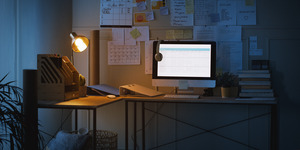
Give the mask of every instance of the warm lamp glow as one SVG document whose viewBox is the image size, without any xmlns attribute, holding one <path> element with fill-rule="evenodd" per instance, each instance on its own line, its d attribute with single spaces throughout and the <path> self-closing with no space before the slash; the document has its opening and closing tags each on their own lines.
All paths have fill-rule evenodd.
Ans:
<svg viewBox="0 0 300 150">
<path fill-rule="evenodd" d="M 72 39 L 72 43 L 71 45 L 74 52 L 81 52 L 83 51 L 88 47 L 89 41 L 85 36 L 82 36 L 78 35 L 74 32 L 73 31 L 70 35 L 70 36 Z"/>
</svg>

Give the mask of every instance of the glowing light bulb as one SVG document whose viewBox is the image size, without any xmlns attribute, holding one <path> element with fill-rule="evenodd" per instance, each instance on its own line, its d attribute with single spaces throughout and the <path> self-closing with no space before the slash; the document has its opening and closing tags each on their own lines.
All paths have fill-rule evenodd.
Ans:
<svg viewBox="0 0 300 150">
<path fill-rule="evenodd" d="M 87 46 L 83 41 L 83 40 L 79 38 L 75 40 L 75 44 L 80 52 L 84 51 L 87 47 Z"/>
</svg>

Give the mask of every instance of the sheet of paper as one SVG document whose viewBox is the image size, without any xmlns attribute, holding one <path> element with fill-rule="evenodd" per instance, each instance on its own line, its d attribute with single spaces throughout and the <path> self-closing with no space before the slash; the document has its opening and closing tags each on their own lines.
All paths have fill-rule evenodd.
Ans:
<svg viewBox="0 0 300 150">
<path fill-rule="evenodd" d="M 137 5 L 138 11 L 142 11 L 146 10 L 146 5 L 145 1 L 140 1 L 142 2 L 138 2 Z"/>
<path fill-rule="evenodd" d="M 263 49 L 249 49 L 249 55 L 252 56 L 262 56 L 263 54 Z"/>
<path fill-rule="evenodd" d="M 123 29 L 125 30 L 125 45 L 136 45 L 136 41 L 149 41 L 149 27 L 147 26 L 137 26 L 139 27 L 135 26 L 137 27 L 127 28 Z M 137 29 L 140 34 L 141 35 L 136 38 L 136 39 L 132 37 L 131 33 L 129 33 L 136 29 L 136 31 Z"/>
<path fill-rule="evenodd" d="M 234 0 L 218 0 L 217 4 L 218 12 L 220 16 L 220 22 L 217 24 L 222 25 L 236 25 L 236 1 Z"/>
<path fill-rule="evenodd" d="M 112 28 L 112 41 L 114 45 L 124 45 L 125 43 L 124 28 Z"/>
<path fill-rule="evenodd" d="M 160 7 L 160 15 L 169 15 L 169 8 L 167 7 Z"/>
<path fill-rule="evenodd" d="M 216 35 L 217 33 L 216 34 L 217 28 L 217 26 L 194 26 L 193 30 L 194 34 L 193 33 L 194 40 L 205 41 L 216 41 L 217 39 Z"/>
<path fill-rule="evenodd" d="M 114 45 L 112 41 L 109 41 L 108 44 L 108 65 L 139 65 L 140 63 L 140 44 L 138 41 L 138 44 L 134 45 Z"/>
<path fill-rule="evenodd" d="M 185 0 L 185 2 L 186 14 L 194 14 L 194 0 Z"/>
<path fill-rule="evenodd" d="M 141 34 L 138 30 L 138 29 L 135 28 L 135 29 L 130 32 L 131 37 L 135 39 L 136 39 L 141 36 Z"/>
<path fill-rule="evenodd" d="M 146 41 L 145 44 L 145 74 L 152 74 L 152 70 L 153 56 L 153 40 L 149 40 L 151 41 Z"/>
<path fill-rule="evenodd" d="M 132 24 L 132 9 L 133 5 L 132 0 L 128 0 L 125 2 L 118 0 L 101 0 L 100 5 L 100 26 L 131 26 Z"/>
<path fill-rule="evenodd" d="M 174 26 L 193 26 L 194 22 L 193 24 L 194 17 L 193 19 L 193 14 L 186 14 L 185 1 L 186 0 L 172 0 L 171 2 L 170 0 L 171 6 L 171 25 Z"/>
<path fill-rule="evenodd" d="M 151 0 L 151 6 L 152 10 L 156 9 L 160 9 L 160 7 L 164 7 L 165 5 L 165 4 L 164 0 Z"/>
<path fill-rule="evenodd" d="M 166 30 L 166 39 L 169 40 L 174 40 L 175 38 L 174 32 L 176 31 L 172 30 Z"/>
<path fill-rule="evenodd" d="M 256 0 L 240 0 L 238 1 L 237 2 L 237 25 L 256 25 Z"/>
<path fill-rule="evenodd" d="M 237 73 L 237 71 L 242 70 L 242 42 L 218 42 L 218 45 L 216 58 L 217 62 L 216 61 L 217 68 L 221 69 L 224 72 L 228 72 Z"/>
<path fill-rule="evenodd" d="M 257 44 L 258 46 L 257 40 L 257 36 L 250 36 L 249 39 L 249 49 L 257 49 Z"/>
<path fill-rule="evenodd" d="M 135 25 L 137 23 L 145 23 L 149 21 L 146 19 L 146 13 L 144 12 L 136 12 L 138 13 L 134 13 L 134 21 Z"/>
<path fill-rule="evenodd" d="M 217 31 L 217 38 L 218 36 L 217 40 L 220 41 L 241 41 L 242 27 L 240 26 L 218 26 Z"/>
<path fill-rule="evenodd" d="M 155 20 L 154 19 L 154 15 L 153 11 L 149 11 L 151 12 L 145 12 L 146 16 L 146 20 L 149 21 Z"/>
<path fill-rule="evenodd" d="M 217 1 L 215 0 L 195 0 L 194 3 L 194 7 L 195 15 L 194 20 L 195 18 L 195 24 L 196 26 L 203 25 L 212 25 L 217 23 L 220 21 L 219 16 L 219 15 L 217 12 Z M 218 20 L 215 19 L 218 18 Z"/>
<path fill-rule="evenodd" d="M 184 30 L 183 35 L 183 39 L 193 39 L 193 30 Z"/>
<path fill-rule="evenodd" d="M 213 41 L 241 41 L 241 26 L 194 26 L 194 40 Z"/>
</svg>

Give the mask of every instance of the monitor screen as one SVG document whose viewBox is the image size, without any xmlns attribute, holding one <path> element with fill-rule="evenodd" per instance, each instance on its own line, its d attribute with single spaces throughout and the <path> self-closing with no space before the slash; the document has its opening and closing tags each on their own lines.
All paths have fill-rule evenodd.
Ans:
<svg viewBox="0 0 300 150">
<path fill-rule="evenodd" d="M 153 45 L 153 76 L 152 74 L 153 79 L 170 79 L 193 80 L 214 80 L 216 67 L 216 42 L 192 41 L 155 41 Z M 155 56 L 158 52 L 162 54 L 162 61 L 155 61 Z"/>
</svg>

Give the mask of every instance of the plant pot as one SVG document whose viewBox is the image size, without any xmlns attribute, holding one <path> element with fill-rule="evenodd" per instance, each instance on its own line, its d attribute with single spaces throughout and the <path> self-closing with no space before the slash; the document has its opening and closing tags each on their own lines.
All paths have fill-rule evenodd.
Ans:
<svg viewBox="0 0 300 150">
<path fill-rule="evenodd" d="M 229 98 L 231 95 L 231 88 L 229 87 L 221 87 L 221 94 L 222 98 Z"/>
</svg>

